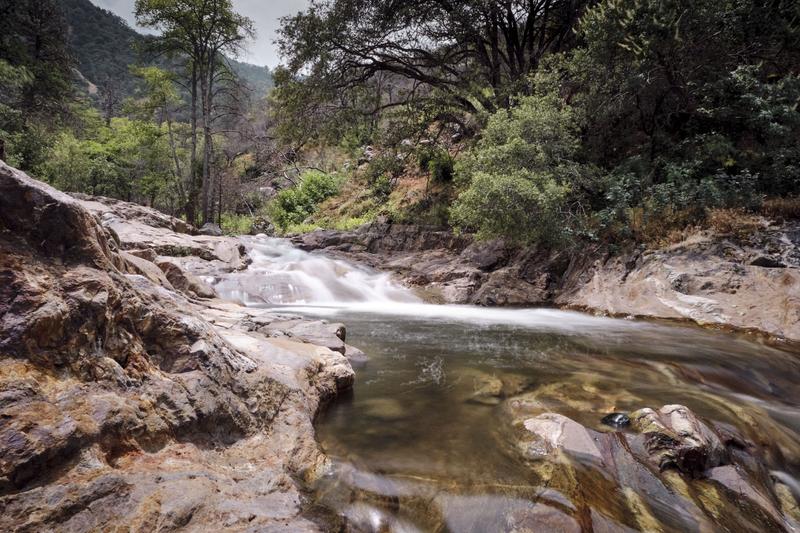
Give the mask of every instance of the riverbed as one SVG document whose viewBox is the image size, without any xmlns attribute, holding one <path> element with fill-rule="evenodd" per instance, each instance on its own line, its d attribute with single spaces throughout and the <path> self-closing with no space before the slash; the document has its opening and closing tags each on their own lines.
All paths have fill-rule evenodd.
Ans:
<svg viewBox="0 0 800 533">
<path fill-rule="evenodd" d="M 357 370 L 353 393 L 329 406 L 317 420 L 317 438 L 330 460 L 324 474 L 313 482 L 312 509 L 336 515 L 355 530 L 432 531 L 512 531 L 514 513 L 539 500 L 568 515 L 587 504 L 619 527 L 638 527 L 625 508 L 621 494 L 575 494 L 548 486 L 549 478 L 523 458 L 519 450 L 521 420 L 542 413 L 558 413 L 599 432 L 616 431 L 600 422 L 606 414 L 672 404 L 685 405 L 701 417 L 732 429 L 758 445 L 770 471 L 792 485 L 800 472 L 800 361 L 797 354 L 743 335 L 676 324 L 606 318 L 550 309 L 495 309 L 425 304 L 413 290 L 394 283 L 389 275 L 293 248 L 285 241 L 261 237 L 246 241 L 253 262 L 247 271 L 219 279 L 216 288 L 223 295 L 251 305 L 347 324 L 347 342 L 363 350 L 370 360 Z M 688 522 L 681 514 L 655 510 L 654 518 L 663 530 L 686 530 Z"/>
</svg>

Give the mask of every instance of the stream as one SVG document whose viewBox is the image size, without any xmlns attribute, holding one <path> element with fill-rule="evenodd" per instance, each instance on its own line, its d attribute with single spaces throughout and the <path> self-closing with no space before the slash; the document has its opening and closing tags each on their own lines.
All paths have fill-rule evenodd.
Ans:
<svg viewBox="0 0 800 533">
<path fill-rule="evenodd" d="M 772 473 L 800 492 L 796 480 L 800 472 L 800 361 L 796 354 L 761 342 L 750 336 L 667 323 L 605 318 L 550 309 L 501 309 L 425 304 L 413 291 L 393 282 L 391 276 L 321 255 L 303 252 L 282 239 L 258 237 L 244 239 L 253 262 L 246 271 L 225 276 L 215 286 L 222 296 L 253 306 L 346 324 L 347 342 L 369 355 L 367 365 L 357 369 L 354 391 L 327 408 L 317 420 L 317 437 L 331 462 L 326 474 L 314 483 L 314 508 L 338 517 L 355 531 L 521 531 L 517 517 L 535 501 L 546 501 L 558 514 L 538 514 L 541 531 L 568 529 L 558 515 L 576 515 L 583 504 L 592 507 L 617 528 L 640 529 L 618 494 L 597 489 L 575 493 L 549 483 L 545 468 L 532 468 L 517 451 L 522 419 L 546 412 L 560 413 L 596 431 L 614 431 L 600 422 L 606 414 L 681 403 L 709 421 L 732 428 L 758 444 Z M 669 532 L 691 529 L 685 516 L 665 510 L 652 512 L 660 528 Z"/>
</svg>

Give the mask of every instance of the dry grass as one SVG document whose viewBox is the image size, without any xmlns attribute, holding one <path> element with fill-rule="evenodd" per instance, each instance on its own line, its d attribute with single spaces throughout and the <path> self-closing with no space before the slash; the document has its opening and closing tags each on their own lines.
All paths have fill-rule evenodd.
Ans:
<svg viewBox="0 0 800 533">
<path fill-rule="evenodd" d="M 709 209 L 707 215 L 708 226 L 717 234 L 733 236 L 742 239 L 751 235 L 763 227 L 763 220 L 759 217 L 742 209 Z"/>
<path fill-rule="evenodd" d="M 795 220 L 800 219 L 800 197 L 785 197 L 781 198 L 770 198 L 764 201 L 761 209 L 761 213 L 768 218 L 776 220 Z"/>
<path fill-rule="evenodd" d="M 696 229 L 692 225 L 696 220 L 696 216 L 692 210 L 662 210 L 657 215 L 645 212 L 643 208 L 634 208 L 629 211 L 629 228 L 636 241 L 641 242 L 653 247 L 662 247 L 672 245 L 682 241 Z"/>
</svg>

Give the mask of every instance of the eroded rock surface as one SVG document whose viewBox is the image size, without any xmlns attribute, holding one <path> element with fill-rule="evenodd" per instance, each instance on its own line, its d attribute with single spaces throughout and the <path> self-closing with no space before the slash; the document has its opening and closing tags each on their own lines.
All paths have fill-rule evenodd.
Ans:
<svg viewBox="0 0 800 533">
<path fill-rule="evenodd" d="M 742 452 L 743 443 L 725 442 L 716 429 L 698 418 L 684 406 L 670 405 L 657 410 L 645 409 L 631 415 L 633 432 L 600 432 L 586 427 L 561 414 L 544 413 L 521 422 L 522 436 L 517 444 L 519 451 L 529 462 L 532 469 L 549 488 L 570 495 L 576 517 L 589 517 L 594 529 L 607 523 L 616 524 L 611 530 L 682 531 L 795 531 L 799 526 L 794 511 L 796 500 L 780 495 L 785 490 L 780 481 L 764 472 L 762 462 L 748 452 Z"/>
<path fill-rule="evenodd" d="M 240 268 L 245 261 L 236 242 L 222 237 L 196 237 L 173 219 L 114 201 L 70 197 L 0 163 L 0 529 L 5 531 L 192 530 L 271 530 L 316 531 L 319 526 L 305 518 L 298 478 L 313 477 L 325 460 L 315 442 L 312 421 L 320 404 L 353 384 L 353 370 L 342 353 L 285 336 L 275 337 L 249 327 L 255 321 L 272 321 L 261 312 L 212 299 L 213 290 L 179 263 L 190 255 L 205 268 Z"/>
</svg>

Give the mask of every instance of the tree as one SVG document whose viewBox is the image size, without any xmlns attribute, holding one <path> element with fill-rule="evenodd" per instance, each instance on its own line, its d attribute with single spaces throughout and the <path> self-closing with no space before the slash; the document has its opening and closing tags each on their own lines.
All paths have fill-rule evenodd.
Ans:
<svg viewBox="0 0 800 533">
<path fill-rule="evenodd" d="M 252 20 L 235 13 L 230 0 L 136 0 L 136 19 L 141 25 L 159 30 L 161 34 L 154 42 L 159 50 L 187 58 L 189 74 L 192 145 L 187 205 L 187 218 L 192 222 L 196 221 L 197 194 L 202 194 L 202 218 L 204 222 L 210 220 L 209 199 L 211 192 L 211 171 L 213 147 L 212 125 L 216 92 L 215 84 L 219 79 L 220 57 L 224 54 L 237 54 L 245 40 L 255 35 Z M 198 126 L 197 119 L 198 103 L 201 112 L 203 143 L 202 178 L 199 191 L 196 178 L 198 141 Z"/>
<path fill-rule="evenodd" d="M 73 64 L 66 42 L 67 27 L 56 0 L 19 0 L 0 4 L 0 137 L 5 140 L 7 156 L 13 159 L 14 164 L 27 171 L 40 162 L 52 130 L 70 116 L 70 105 L 74 93 L 72 68 Z"/>
<path fill-rule="evenodd" d="M 281 51 L 287 60 L 286 69 L 275 78 L 286 102 L 297 109 L 299 119 L 315 107 L 315 118 L 331 114 L 334 121 L 339 118 L 330 110 L 346 110 L 361 107 L 364 112 L 374 112 L 411 103 L 429 103 L 440 109 L 440 118 L 455 119 L 451 109 L 471 113 L 495 110 L 507 106 L 511 95 L 526 91 L 527 78 L 546 54 L 570 48 L 575 40 L 572 30 L 588 1 L 577 0 L 472 0 L 456 2 L 445 0 L 314 0 L 306 11 L 283 21 L 279 42 Z M 363 94 L 366 89 L 380 92 L 376 99 Z"/>
</svg>

